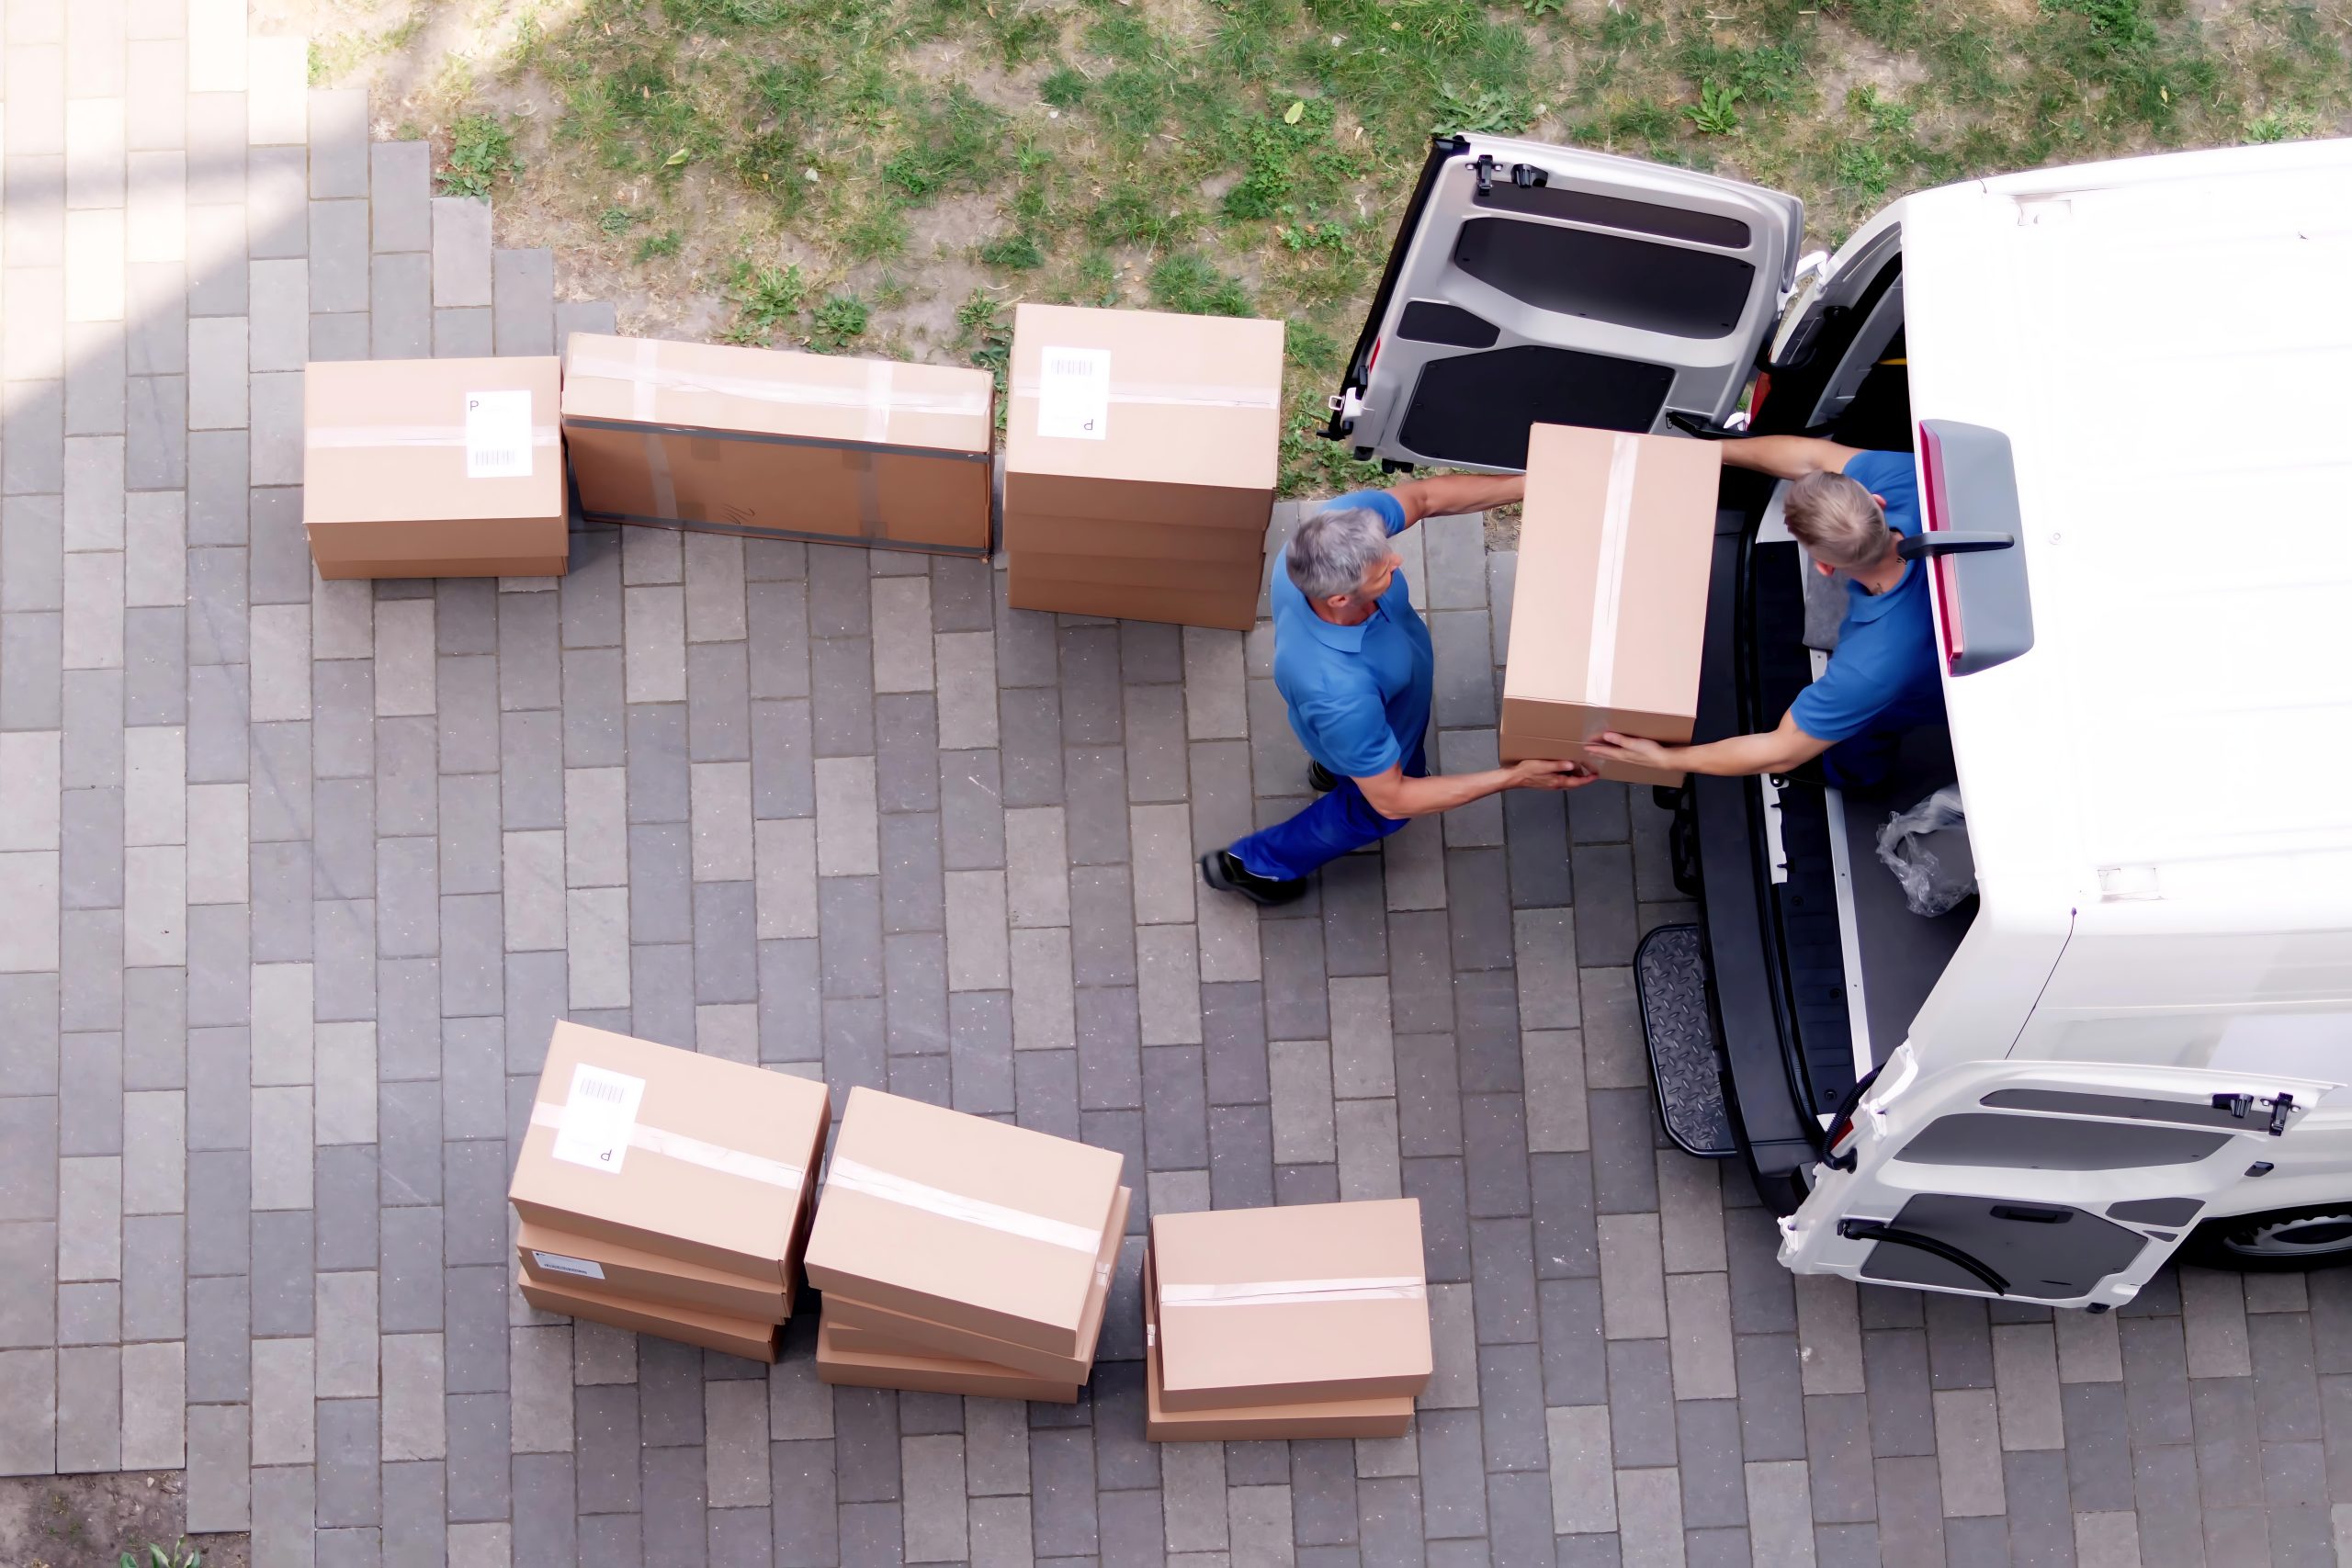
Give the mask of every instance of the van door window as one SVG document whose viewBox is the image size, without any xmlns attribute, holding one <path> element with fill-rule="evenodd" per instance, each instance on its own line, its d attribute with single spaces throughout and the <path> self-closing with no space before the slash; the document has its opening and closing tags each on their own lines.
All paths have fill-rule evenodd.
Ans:
<svg viewBox="0 0 2352 1568">
<path fill-rule="evenodd" d="M 2084 1295 L 2103 1280 L 2129 1267 L 2147 1243 L 2143 1235 L 2077 1208 L 1938 1193 L 1910 1196 L 1886 1227 L 1897 1235 L 1857 1237 L 1877 1240 L 1860 1273 L 1864 1280 L 1983 1292 L 1987 1285 L 1980 1274 L 1928 1248 L 1899 1244 L 1898 1235 L 1929 1238 L 1996 1273 L 2005 1287 L 1997 1293 L 2031 1299 L 2067 1300 Z"/>
<path fill-rule="evenodd" d="M 2224 1132 L 2111 1122 L 2076 1121 L 1979 1112 L 1962 1112 L 1940 1117 L 1914 1135 L 1894 1157 L 1907 1163 L 2065 1171 L 2109 1170 L 2196 1163 L 2223 1146 L 2233 1135 Z"/>
<path fill-rule="evenodd" d="M 1745 311 L 1755 269 L 1737 256 L 1654 243 L 1627 236 L 1496 218 L 1475 218 L 1462 224 L 1453 260 L 1462 272 L 1539 310 L 1686 338 L 1713 339 L 1735 330 Z"/>
</svg>

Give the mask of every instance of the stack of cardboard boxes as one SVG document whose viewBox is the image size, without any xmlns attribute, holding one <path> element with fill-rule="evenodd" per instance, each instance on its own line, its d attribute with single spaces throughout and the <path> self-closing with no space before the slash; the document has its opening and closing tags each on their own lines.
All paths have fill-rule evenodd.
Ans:
<svg viewBox="0 0 2352 1568">
<path fill-rule="evenodd" d="M 1537 424 L 1531 429 L 1518 570 L 1523 607 L 1540 587 L 1546 614 L 1512 616 L 1499 732 L 1501 761 L 1540 758 L 1577 760 L 1609 778 L 1631 784 L 1680 784 L 1683 774 L 1595 759 L 1582 743 L 1605 730 L 1683 744 L 1693 736 L 1722 454 L 1713 442 Z"/>
<path fill-rule="evenodd" d="M 1399 1200 L 1154 1215 L 1146 1266 L 1147 1438 L 1154 1441 L 1314 1438 L 1371 1438 L 1401 1436 L 1433 1371 L 1419 1201 Z"/>
<path fill-rule="evenodd" d="M 517 1215 L 521 1292 L 534 1307 L 771 1362 L 776 1359 L 778 1327 L 791 1314 L 828 1126 L 831 1096 L 821 1084 L 561 1021 L 556 1023 L 509 1195 Z"/>
<path fill-rule="evenodd" d="M 817 1358 L 820 1378 L 830 1383 L 1070 1403 L 1090 1375 L 1132 1194 L 1120 1185 L 1122 1156 L 1077 1143 L 861 1088 L 849 1094 L 805 1262 L 810 1282 L 825 1292 Z"/>
<path fill-rule="evenodd" d="M 1015 312 L 1003 494 L 1009 602 L 1013 606 L 1247 630 L 1254 622 L 1278 468 L 1283 328 L 1278 321 L 1023 304 Z"/>
</svg>

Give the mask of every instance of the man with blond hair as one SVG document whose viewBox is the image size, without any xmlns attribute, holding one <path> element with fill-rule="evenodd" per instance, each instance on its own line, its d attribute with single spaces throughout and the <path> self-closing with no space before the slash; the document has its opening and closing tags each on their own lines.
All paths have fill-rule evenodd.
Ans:
<svg viewBox="0 0 2352 1568">
<path fill-rule="evenodd" d="M 1597 755 L 1646 767 L 1727 776 L 1790 772 L 1819 756 L 1826 781 L 1842 788 L 1866 788 L 1884 778 L 1902 731 L 1943 718 L 1942 693 L 1925 570 L 1896 553 L 1900 538 L 1917 535 L 1921 526 L 1914 460 L 1908 452 L 1861 451 L 1826 440 L 1797 436 L 1763 436 L 1723 443 L 1724 461 L 1793 481 L 1783 502 L 1786 524 L 1822 575 L 1846 577 L 1848 601 L 1836 650 L 1825 673 L 1797 696 L 1775 730 L 1679 747 L 1609 732 L 1589 744 Z"/>
</svg>

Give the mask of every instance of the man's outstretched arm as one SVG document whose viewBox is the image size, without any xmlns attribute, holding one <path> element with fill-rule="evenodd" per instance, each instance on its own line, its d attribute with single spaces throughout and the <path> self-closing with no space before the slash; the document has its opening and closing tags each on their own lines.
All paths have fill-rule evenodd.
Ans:
<svg viewBox="0 0 2352 1568">
<path fill-rule="evenodd" d="M 1792 481 L 1815 472 L 1842 472 L 1847 463 L 1860 454 L 1860 449 L 1819 438 L 1791 435 L 1771 435 L 1725 440 L 1719 444 L 1724 464 L 1760 471 Z"/>
<path fill-rule="evenodd" d="M 1721 776 L 1736 776 L 1785 773 L 1822 754 L 1833 743 L 1810 735 L 1797 726 L 1792 709 L 1774 731 L 1744 735 L 1695 746 L 1672 746 L 1640 738 L 1607 733 L 1587 743 L 1589 750 L 1600 757 L 1638 766 Z"/>
<path fill-rule="evenodd" d="M 1407 777 L 1396 764 L 1381 773 L 1353 780 L 1368 804 L 1385 818 L 1398 819 L 1441 813 L 1506 790 L 1520 788 L 1569 790 L 1595 782 L 1596 777 L 1572 762 L 1546 760 L 1528 760 L 1500 768 L 1470 773 L 1420 777 Z"/>
<path fill-rule="evenodd" d="M 1471 513 L 1522 500 L 1526 482 L 1524 474 L 1507 475 L 1447 475 L 1401 481 L 1388 490 L 1404 510 L 1408 527 L 1430 516 Z"/>
</svg>

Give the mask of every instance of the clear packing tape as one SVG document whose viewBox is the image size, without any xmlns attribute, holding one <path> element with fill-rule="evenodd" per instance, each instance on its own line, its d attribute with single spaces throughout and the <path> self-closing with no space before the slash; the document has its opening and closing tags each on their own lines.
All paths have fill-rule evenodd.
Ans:
<svg viewBox="0 0 2352 1568">
<path fill-rule="evenodd" d="M 469 442 L 467 429 L 463 424 L 442 425 L 398 425 L 310 426 L 304 434 L 305 446 L 316 449 L 357 450 L 385 448 L 466 448 Z M 535 424 L 530 427 L 533 448 L 554 448 L 560 442 L 560 428 L 553 424 Z"/>
<path fill-rule="evenodd" d="M 1173 1307 L 1204 1307 L 1338 1303 L 1385 1300 L 1424 1301 L 1427 1292 L 1423 1280 L 1409 1275 L 1189 1284 L 1160 1283 L 1159 1304 L 1163 1309 Z"/>
<path fill-rule="evenodd" d="M 1075 1250 L 1093 1258 L 1101 1253 L 1103 1238 L 1101 1231 L 941 1189 L 836 1156 L 827 1173 L 826 1191 L 837 1189 L 1005 1234 Z"/>
<path fill-rule="evenodd" d="M 1585 703 L 1591 707 L 1611 706 L 1615 658 L 1619 635 L 1625 562 L 1641 439 L 1638 435 L 1621 434 L 1614 435 L 1601 517 L 1586 674 Z"/>
<path fill-rule="evenodd" d="M 797 1193 L 807 1180 L 804 1168 L 635 1122 L 629 1126 L 628 1140 L 629 1147 L 714 1171 L 733 1175 Z M 565 1105 L 548 1101 L 534 1101 L 530 1117 L 531 1124 L 560 1132 L 565 1124 Z"/>
<path fill-rule="evenodd" d="M 1278 395 L 1271 389 L 1252 387 L 1114 379 L 1106 395 L 1109 403 L 1149 406 L 1221 408 L 1273 411 L 1279 408 Z M 1012 382 L 1010 395 L 1015 399 L 1038 399 L 1043 390 L 1039 378 L 1025 378 Z"/>
</svg>

